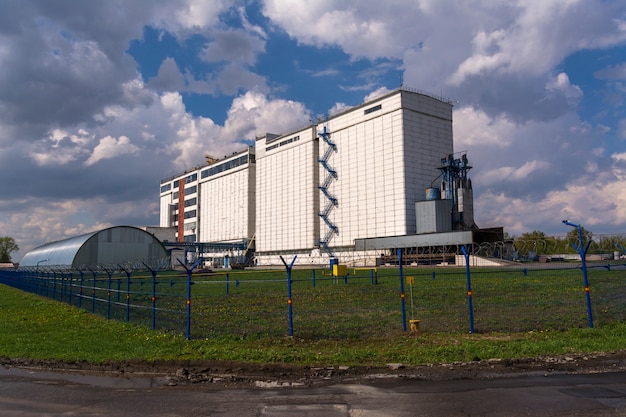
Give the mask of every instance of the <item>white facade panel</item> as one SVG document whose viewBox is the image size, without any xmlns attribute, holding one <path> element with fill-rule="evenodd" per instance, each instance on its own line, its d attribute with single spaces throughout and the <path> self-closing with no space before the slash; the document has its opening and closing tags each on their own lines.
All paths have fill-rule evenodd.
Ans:
<svg viewBox="0 0 626 417">
<path fill-rule="evenodd" d="M 171 227 L 170 220 L 170 207 L 173 203 L 172 198 L 172 193 L 168 193 L 160 196 L 160 214 L 159 227 Z"/>
<path fill-rule="evenodd" d="M 440 159 L 453 152 L 452 143 L 452 114 L 450 105 L 429 97 L 401 91 L 392 94 L 349 111 L 328 120 L 326 127 L 338 149 L 329 158 L 328 165 L 337 172 L 338 178 L 329 186 L 329 191 L 338 201 L 338 206 L 334 208 L 328 217 L 337 226 L 339 233 L 330 240 L 329 246 L 352 246 L 355 239 L 412 234 L 416 232 L 415 202 L 421 199 L 425 189 L 437 175 L 435 168 L 439 165 Z M 321 221 L 319 234 L 324 235 L 329 228 Z M 326 145 L 320 140 L 320 155 L 324 152 Z M 319 171 L 322 182 L 326 171 L 321 166 Z M 320 192 L 321 205 L 326 197 Z"/>
<path fill-rule="evenodd" d="M 452 232 L 452 214 L 450 204 L 450 200 L 444 199 L 440 199 L 438 200 L 430 200 L 420 201 L 415 203 L 416 207 L 417 234 Z"/>
<path fill-rule="evenodd" d="M 313 127 L 302 130 L 285 136 L 257 139 L 256 145 L 258 150 L 257 155 L 256 190 L 258 198 L 256 210 L 257 221 L 256 236 L 256 251 L 260 253 L 307 249 L 310 250 L 316 246 L 319 239 L 317 231 L 319 204 L 316 197 L 318 181 L 318 165 L 317 140 Z"/>
<path fill-rule="evenodd" d="M 252 238 L 255 228 L 255 176 L 256 166 L 252 161 L 254 157 L 254 153 L 247 151 L 218 162 L 200 170 L 200 193 L 199 242 L 220 242 L 239 241 Z"/>
<path fill-rule="evenodd" d="M 405 109 L 403 113 L 403 124 L 405 128 L 405 148 L 404 181 L 406 192 L 407 230 L 405 234 L 411 234 L 416 233 L 415 214 L 415 202 L 423 199 L 424 192 L 438 174 L 435 168 L 440 166 L 441 158 L 453 153 L 452 110 L 451 105 L 427 96 L 411 94 L 403 94 L 403 105 Z"/>
</svg>

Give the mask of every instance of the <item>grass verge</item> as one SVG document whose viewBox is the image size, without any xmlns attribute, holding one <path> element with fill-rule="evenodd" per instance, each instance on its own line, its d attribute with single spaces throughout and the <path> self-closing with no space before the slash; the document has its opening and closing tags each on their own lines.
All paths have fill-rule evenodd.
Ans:
<svg viewBox="0 0 626 417">
<path fill-rule="evenodd" d="M 153 361 L 182 360 L 227 360 L 264 363 L 282 363 L 324 365 L 361 365 L 380 366 L 394 361 L 410 365 L 491 359 L 524 358 L 551 355 L 620 351 L 626 346 L 626 323 L 620 322 L 591 329 L 576 328 L 565 331 L 546 331 L 505 334 L 425 333 L 417 335 L 413 333 L 400 334 L 395 337 L 335 340 L 303 340 L 296 338 L 266 338 L 224 337 L 213 339 L 186 340 L 183 335 L 158 332 L 132 324 L 110 321 L 71 306 L 0 285 L 0 356 L 14 358 L 47 359 L 101 363 L 108 361 L 142 360 Z"/>
</svg>

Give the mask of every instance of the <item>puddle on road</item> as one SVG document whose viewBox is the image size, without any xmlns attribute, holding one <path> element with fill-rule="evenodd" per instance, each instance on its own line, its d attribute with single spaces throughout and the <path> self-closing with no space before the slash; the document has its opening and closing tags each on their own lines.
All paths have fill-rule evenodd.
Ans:
<svg viewBox="0 0 626 417">
<path fill-rule="evenodd" d="M 137 389 L 154 388 L 168 385 L 168 379 L 164 377 L 135 377 L 129 378 L 121 376 L 109 376 L 56 372 L 50 372 L 30 369 L 18 368 L 10 368 L 0 367 L 0 377 L 13 377 L 26 378 L 34 381 L 35 383 L 51 385 L 73 383 L 107 388 L 132 390 Z"/>
</svg>

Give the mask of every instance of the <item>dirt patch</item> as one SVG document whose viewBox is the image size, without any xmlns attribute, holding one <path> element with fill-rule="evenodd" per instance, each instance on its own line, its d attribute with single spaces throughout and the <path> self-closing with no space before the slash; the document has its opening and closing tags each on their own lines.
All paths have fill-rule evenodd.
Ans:
<svg viewBox="0 0 626 417">
<path fill-rule="evenodd" d="M 430 380 L 485 379 L 532 375 L 545 375 L 557 373 L 592 373 L 626 371 L 626 350 L 618 352 L 577 355 L 551 356 L 509 360 L 495 359 L 466 362 L 412 366 L 393 364 L 378 367 L 360 366 L 306 366 L 286 364 L 260 364 L 204 360 L 200 361 L 167 361 L 161 362 L 137 361 L 111 362 L 96 364 L 84 362 L 65 362 L 61 361 L 0 358 L 0 365 L 6 368 L 19 368 L 45 372 L 114 376 L 128 378 L 160 378 L 164 385 L 204 388 L 250 388 L 303 387 L 347 383 L 382 383 L 403 380 Z"/>
</svg>

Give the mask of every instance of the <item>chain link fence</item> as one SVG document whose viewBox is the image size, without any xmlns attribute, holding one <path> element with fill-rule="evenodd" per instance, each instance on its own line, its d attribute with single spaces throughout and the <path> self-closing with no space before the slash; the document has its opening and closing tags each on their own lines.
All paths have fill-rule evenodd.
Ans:
<svg viewBox="0 0 626 417">
<path fill-rule="evenodd" d="M 155 329 L 185 334 L 189 338 L 252 338 L 292 336 L 307 339 L 340 339 L 351 338 L 378 339 L 396 336 L 408 331 L 504 333 L 567 329 L 588 326 L 589 320 L 585 296 L 588 289 L 595 327 L 626 320 L 626 263 L 621 259 L 587 263 L 589 286 L 585 287 L 580 262 L 523 263 L 502 267 L 479 268 L 449 267 L 408 267 L 348 268 L 343 276 L 333 276 L 328 269 L 296 269 L 290 270 L 291 282 L 285 269 L 267 270 L 195 270 L 181 271 L 161 270 L 144 263 L 128 266 L 87 268 L 79 270 L 41 269 L 0 271 L 0 283 L 75 306 L 112 320 L 132 322 Z"/>
</svg>

